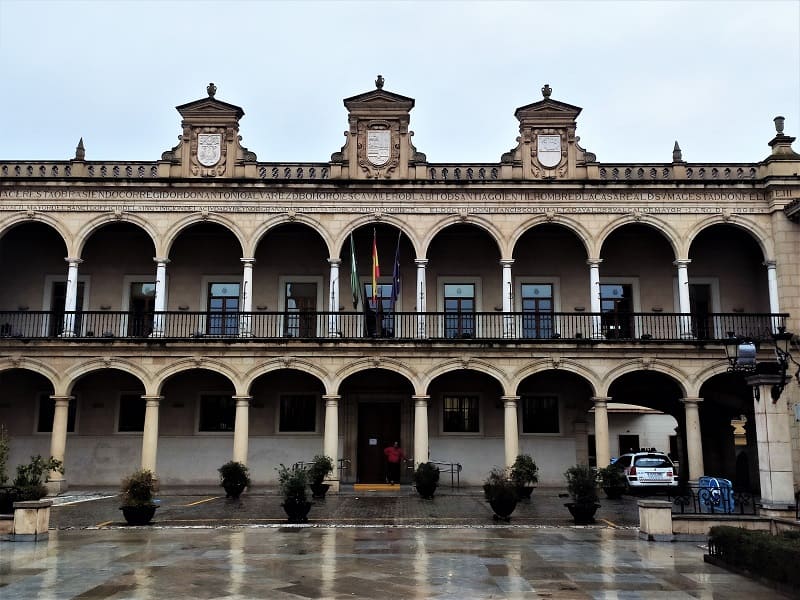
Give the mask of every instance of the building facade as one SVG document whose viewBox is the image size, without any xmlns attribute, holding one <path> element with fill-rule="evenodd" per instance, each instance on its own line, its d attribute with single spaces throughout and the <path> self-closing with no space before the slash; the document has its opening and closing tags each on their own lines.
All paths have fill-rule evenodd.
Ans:
<svg viewBox="0 0 800 600">
<path fill-rule="evenodd" d="M 414 461 L 460 462 L 462 482 L 478 484 L 492 466 L 509 464 L 520 451 L 535 456 L 544 484 L 560 484 L 566 466 L 593 461 L 602 466 L 632 441 L 609 427 L 608 402 L 622 402 L 671 415 L 678 424 L 671 445 L 688 477 L 715 474 L 758 488 L 767 499 L 787 502 L 800 473 L 799 435 L 793 411 L 800 395 L 793 379 L 776 403 L 755 400 L 743 375 L 729 372 L 722 342 L 730 332 L 760 341 L 759 360 L 772 361 L 770 334 L 782 327 L 800 332 L 800 160 L 778 118 L 762 161 L 744 164 L 684 163 L 677 142 L 670 161 L 656 164 L 604 164 L 581 146 L 575 132 L 580 108 L 554 99 L 547 85 L 541 99 L 515 111 L 521 129 L 515 147 L 493 164 L 432 163 L 414 146 L 409 128 L 414 99 L 384 90 L 380 76 L 373 90 L 344 100 L 350 118 L 344 146 L 325 163 L 264 163 L 240 141 L 241 108 L 217 99 L 213 83 L 203 99 L 178 106 L 182 131 L 177 145 L 152 162 L 87 161 L 82 141 L 70 161 L 0 161 L 0 336 L 0 418 L 11 436 L 12 464 L 38 453 L 64 458 L 66 474 L 50 474 L 54 486 L 112 484 L 140 465 L 155 470 L 165 484 L 216 483 L 216 467 L 232 458 L 249 464 L 257 484 L 275 482 L 275 468 L 324 453 L 339 461 L 341 481 L 375 482 L 384 479 L 383 447 L 397 439 Z M 766 410 L 777 411 L 783 438 L 768 439 L 756 426 Z"/>
</svg>

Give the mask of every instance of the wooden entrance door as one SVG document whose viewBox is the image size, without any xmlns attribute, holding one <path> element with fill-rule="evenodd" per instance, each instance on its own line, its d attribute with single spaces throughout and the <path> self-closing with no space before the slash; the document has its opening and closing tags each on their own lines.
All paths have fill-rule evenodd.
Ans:
<svg viewBox="0 0 800 600">
<path fill-rule="evenodd" d="M 361 483 L 384 483 L 386 479 L 384 449 L 395 441 L 400 441 L 400 402 L 363 402 L 358 404 L 357 480 Z"/>
</svg>

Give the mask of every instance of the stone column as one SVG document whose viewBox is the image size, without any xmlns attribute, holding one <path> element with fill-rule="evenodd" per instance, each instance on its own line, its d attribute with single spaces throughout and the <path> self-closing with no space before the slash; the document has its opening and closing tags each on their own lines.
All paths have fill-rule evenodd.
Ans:
<svg viewBox="0 0 800 600">
<path fill-rule="evenodd" d="M 517 412 L 517 405 L 519 400 L 519 396 L 501 396 L 504 407 L 504 437 L 505 463 L 507 467 L 511 467 L 519 453 L 518 417 Z"/>
<path fill-rule="evenodd" d="M 142 443 L 141 464 L 141 468 L 156 473 L 157 461 L 158 431 L 159 429 L 159 414 L 160 402 L 164 397 L 156 395 L 154 396 L 143 395 L 142 398 L 145 402 L 145 416 Z"/>
<path fill-rule="evenodd" d="M 610 455 L 609 434 L 607 404 L 611 399 L 607 397 L 593 397 L 592 400 L 594 404 L 595 418 L 596 465 L 598 469 L 606 467 L 610 464 Z"/>
<path fill-rule="evenodd" d="M 247 464 L 249 435 L 249 411 L 250 401 L 252 397 L 248 395 L 232 396 L 236 402 L 234 432 L 233 449 L 233 461 Z"/>
<path fill-rule="evenodd" d="M 769 296 L 770 312 L 774 314 L 781 312 L 780 311 L 776 265 L 776 261 L 772 260 L 763 263 L 767 268 L 768 290 Z M 773 318 L 772 329 L 773 332 L 777 334 L 778 326 L 783 325 L 778 318 Z"/>
<path fill-rule="evenodd" d="M 502 310 L 504 314 L 503 321 L 503 337 L 507 338 L 514 337 L 513 317 L 511 314 L 513 311 L 513 299 L 512 276 L 512 272 L 511 268 L 514 262 L 514 259 L 501 259 L 500 263 L 502 267 Z"/>
<path fill-rule="evenodd" d="M 153 259 L 156 263 L 157 267 L 156 272 L 156 280 L 154 304 L 154 321 L 152 337 L 164 337 L 165 317 L 163 313 L 166 309 L 166 269 L 169 259 L 165 258 L 154 257 Z"/>
<path fill-rule="evenodd" d="M 692 261 L 688 259 L 680 259 L 673 262 L 677 269 L 679 300 L 678 312 L 685 316 L 679 317 L 679 337 L 683 339 L 688 339 L 693 337 L 692 331 L 691 314 L 688 274 L 688 264 Z"/>
<path fill-rule="evenodd" d="M 688 467 L 689 471 L 688 478 L 692 483 L 696 483 L 700 477 L 704 475 L 704 470 L 702 440 L 699 416 L 699 403 L 704 399 L 697 397 L 688 397 L 681 400 L 684 404 L 685 418 L 686 447 Z"/>
<path fill-rule="evenodd" d="M 414 395 L 413 397 L 415 410 L 414 415 L 414 463 L 415 467 L 421 463 L 429 461 L 429 436 L 428 415 L 429 395 Z"/>
<path fill-rule="evenodd" d="M 330 302 L 329 307 L 328 337 L 341 337 L 341 332 L 339 324 L 339 314 L 338 316 L 340 302 L 339 297 L 339 268 L 341 260 L 337 258 L 329 258 L 328 261 L 330 265 L 329 290 L 329 298 Z"/>
<path fill-rule="evenodd" d="M 601 317 L 598 315 L 601 311 L 600 292 L 600 281 L 599 266 L 603 259 L 595 258 L 593 259 L 588 259 L 587 263 L 590 267 L 590 312 L 594 314 L 592 318 L 592 327 L 591 338 L 602 339 L 603 337 Z"/>
<path fill-rule="evenodd" d="M 49 397 L 54 401 L 55 405 L 51 438 L 50 456 L 64 463 L 68 422 L 68 414 L 69 402 L 74 397 L 68 396 L 59 396 L 53 395 Z M 57 471 L 50 471 L 47 478 L 48 484 L 48 493 L 55 495 L 67 489 L 67 483 L 64 474 Z"/>
<path fill-rule="evenodd" d="M 416 300 L 418 316 L 418 327 L 417 338 L 427 338 L 426 321 L 425 313 L 427 308 L 426 281 L 426 271 L 427 259 L 414 259 L 417 266 L 417 271 Z"/>
<path fill-rule="evenodd" d="M 252 336 L 252 318 L 253 294 L 252 290 L 253 286 L 253 267 L 255 262 L 255 258 L 240 258 L 243 265 L 242 290 L 242 305 L 240 319 L 240 326 L 239 335 L 242 337 L 248 337 Z"/>
<path fill-rule="evenodd" d="M 787 388 L 776 400 L 772 397 L 773 386 L 781 383 L 782 376 L 778 374 L 757 374 L 746 378 L 747 384 L 754 387 L 759 399 L 754 399 L 754 407 L 759 466 L 759 474 L 761 490 L 761 502 L 760 515 L 767 516 L 794 518 L 794 478 L 792 462 L 792 449 L 790 429 L 790 406 L 788 401 L 791 395 Z"/>
<path fill-rule="evenodd" d="M 79 270 L 79 266 L 83 261 L 78 258 L 72 258 L 68 257 L 64 259 L 68 262 L 68 270 L 66 288 L 62 336 L 67 337 L 75 336 L 75 314 L 77 303 L 77 297 Z"/>
<path fill-rule="evenodd" d="M 323 444 L 323 454 L 331 458 L 333 464 L 334 470 L 330 477 L 332 479 L 330 491 L 338 492 L 339 486 L 338 454 L 339 436 L 339 402 L 342 396 L 333 394 L 321 396 L 325 402 L 325 418 Z"/>
</svg>

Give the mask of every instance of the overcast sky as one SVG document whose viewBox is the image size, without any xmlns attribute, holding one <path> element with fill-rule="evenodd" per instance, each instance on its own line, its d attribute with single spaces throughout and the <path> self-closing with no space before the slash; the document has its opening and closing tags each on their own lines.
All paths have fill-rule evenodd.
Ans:
<svg viewBox="0 0 800 600">
<path fill-rule="evenodd" d="M 69 159 L 82 135 L 89 160 L 154 160 L 177 142 L 181 120 L 174 106 L 204 97 L 207 82 L 216 82 L 218 99 L 241 106 L 246 113 L 240 124 L 241 141 L 263 161 L 325 161 L 343 145 L 347 121 L 342 99 L 374 88 L 375 75 L 384 74 L 387 89 L 417 99 L 410 118 L 416 147 L 432 162 L 496 161 L 514 145 L 518 130 L 514 109 L 541 99 L 541 85 L 550 83 L 554 98 L 584 108 L 577 123 L 581 144 L 602 162 L 670 161 L 673 142 L 679 140 L 685 161 L 759 161 L 768 155 L 776 115 L 786 116 L 786 134 L 800 137 L 800 1 L 578 2 L 336 2 L 88 1 L 0 0 L 0 159 Z"/>
</svg>

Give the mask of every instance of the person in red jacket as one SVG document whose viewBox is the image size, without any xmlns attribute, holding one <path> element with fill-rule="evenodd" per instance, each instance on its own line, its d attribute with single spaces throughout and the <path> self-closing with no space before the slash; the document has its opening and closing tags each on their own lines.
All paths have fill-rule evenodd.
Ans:
<svg viewBox="0 0 800 600">
<path fill-rule="evenodd" d="M 400 446 L 398 441 L 395 441 L 393 445 L 389 446 L 384 449 L 384 453 L 387 461 L 387 479 L 390 484 L 399 483 L 400 477 L 400 466 L 402 461 L 405 456 L 403 449 Z"/>
</svg>

